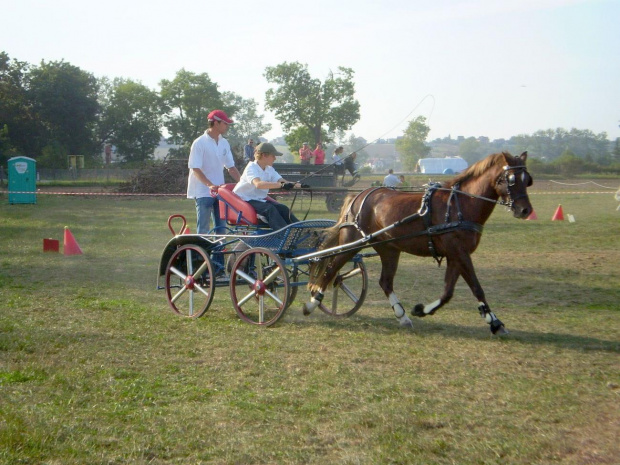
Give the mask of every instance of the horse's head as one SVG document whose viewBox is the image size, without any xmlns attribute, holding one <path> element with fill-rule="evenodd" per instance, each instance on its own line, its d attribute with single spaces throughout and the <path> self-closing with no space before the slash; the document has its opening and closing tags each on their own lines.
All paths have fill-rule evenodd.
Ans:
<svg viewBox="0 0 620 465">
<path fill-rule="evenodd" d="M 506 153 L 503 154 L 506 161 L 496 181 L 495 188 L 503 203 L 513 211 L 513 215 L 517 218 L 527 218 L 533 210 L 527 192 L 527 187 L 532 185 L 533 179 L 526 169 L 527 152 L 523 152 L 519 157 L 515 157 Z"/>
</svg>

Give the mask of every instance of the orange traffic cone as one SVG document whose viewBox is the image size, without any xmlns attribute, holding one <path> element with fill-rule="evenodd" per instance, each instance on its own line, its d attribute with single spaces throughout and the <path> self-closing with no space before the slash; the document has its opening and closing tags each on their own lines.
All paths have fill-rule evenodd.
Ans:
<svg viewBox="0 0 620 465">
<path fill-rule="evenodd" d="M 527 220 L 537 220 L 538 218 L 534 210 L 532 210 L 531 214 L 525 219 Z"/>
<path fill-rule="evenodd" d="M 65 226 L 64 235 L 64 241 L 63 245 L 64 249 L 64 255 L 78 255 L 83 253 L 77 242 L 67 226 Z"/>
<path fill-rule="evenodd" d="M 559 205 L 554 214 L 552 218 L 552 221 L 563 221 L 564 219 L 562 207 L 563 206 Z"/>
<path fill-rule="evenodd" d="M 191 234 L 191 232 L 189 228 L 190 227 L 186 227 L 183 232 L 182 234 Z"/>
</svg>

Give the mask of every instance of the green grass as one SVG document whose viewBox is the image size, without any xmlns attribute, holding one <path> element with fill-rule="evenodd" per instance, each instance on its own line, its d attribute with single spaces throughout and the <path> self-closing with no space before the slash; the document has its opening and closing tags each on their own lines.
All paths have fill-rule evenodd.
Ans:
<svg viewBox="0 0 620 465">
<path fill-rule="evenodd" d="M 363 308 L 350 319 L 334 320 L 318 311 L 306 319 L 299 310 L 305 289 L 277 326 L 266 329 L 252 327 L 236 318 L 227 289 L 220 287 L 206 316 L 193 322 L 175 316 L 168 308 L 164 292 L 154 289 L 160 253 L 171 236 L 165 223 L 171 213 L 185 214 L 193 231 L 195 215 L 192 203 L 186 199 L 39 196 L 37 205 L 8 205 L 5 195 L 0 202 L 0 463 L 46 464 L 197 463 L 232 464 L 550 464 L 619 463 L 620 414 L 620 216 L 612 195 L 557 194 L 531 196 L 539 221 L 519 221 L 498 207 L 487 224 L 474 264 L 491 306 L 512 333 L 505 338 L 492 337 L 467 286 L 459 280 L 453 301 L 432 317 L 414 320 L 414 331 L 401 329 L 378 285 L 379 259 L 369 259 L 370 291 Z M 430 259 L 402 256 L 395 289 L 407 307 L 437 299 L 442 290 L 444 267 L 438 268 Z M 64 225 L 69 227 L 85 254 L 75 257 L 42 252 L 42 238 L 62 239 Z M 576 223 L 549 221 L 559 204 L 577 219 Z M 310 217 L 329 217 L 321 201 L 314 201 Z"/>
</svg>

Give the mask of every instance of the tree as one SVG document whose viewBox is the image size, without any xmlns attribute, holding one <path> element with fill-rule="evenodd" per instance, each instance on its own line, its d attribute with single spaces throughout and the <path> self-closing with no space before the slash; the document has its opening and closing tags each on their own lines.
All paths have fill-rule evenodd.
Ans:
<svg viewBox="0 0 620 465">
<path fill-rule="evenodd" d="M 337 73 L 330 72 L 324 82 L 311 77 L 307 65 L 303 65 L 297 62 L 291 63 L 285 62 L 274 67 L 267 67 L 264 75 L 268 82 L 277 86 L 266 91 L 266 109 L 274 111 L 284 130 L 288 132 L 302 127 L 308 129 L 313 136 L 313 143 L 328 142 L 327 137 L 339 130 L 349 130 L 360 119 L 359 108 L 359 102 L 354 98 L 355 90 L 353 79 L 354 72 L 351 68 L 339 67 Z M 289 146 L 291 151 L 299 150 L 299 147 Z"/>
<path fill-rule="evenodd" d="M 474 137 L 470 137 L 462 141 L 459 145 L 459 156 L 463 158 L 470 165 L 483 158 L 485 153 L 482 150 L 481 143 Z"/>
<path fill-rule="evenodd" d="M 402 137 L 396 140 L 396 150 L 400 153 L 402 162 L 405 169 L 412 170 L 414 169 L 419 159 L 426 157 L 432 149 L 424 144 L 426 140 L 430 129 L 426 124 L 426 117 L 419 116 L 410 122 Z"/>
<path fill-rule="evenodd" d="M 59 144 L 70 154 L 78 154 L 85 155 L 87 160 L 92 160 L 99 150 L 95 130 L 96 123 L 100 108 L 97 98 L 98 86 L 96 78 L 90 73 L 84 71 L 64 61 L 47 63 L 43 61 L 39 67 L 32 68 L 28 76 L 28 86 L 27 97 L 32 107 L 32 114 L 42 124 L 44 141 L 41 141 L 41 147 Z"/>
<path fill-rule="evenodd" d="M 109 95 L 105 100 L 105 105 L 100 124 L 100 134 L 105 136 L 105 140 L 116 146 L 117 153 L 122 156 L 125 162 L 140 162 L 151 158 L 155 148 L 159 143 L 161 135 L 162 118 L 160 114 L 161 103 L 158 94 L 142 84 L 129 80 L 117 78 L 108 89 Z"/>
<path fill-rule="evenodd" d="M 262 135 L 271 130 L 272 126 L 268 123 L 263 123 L 264 115 L 258 114 L 257 109 L 258 103 L 253 99 L 245 99 L 238 95 L 232 92 L 223 92 L 223 99 L 227 108 L 238 108 L 234 114 L 234 125 L 231 126 L 226 136 L 231 146 L 236 145 L 244 145 L 250 137 L 257 140 Z"/>
<path fill-rule="evenodd" d="M 171 142 L 181 146 L 176 155 L 188 157 L 192 141 L 207 129 L 207 114 L 214 109 L 223 109 L 230 117 L 235 110 L 237 106 L 225 105 L 217 84 L 211 81 L 207 73 L 197 74 L 181 69 L 172 81 L 163 79 L 160 83 L 162 103 L 165 116 L 165 126 L 169 133 Z"/>
<path fill-rule="evenodd" d="M 40 128 L 33 114 L 27 93 L 27 75 L 29 67 L 26 63 L 13 60 L 4 52 L 0 52 L 0 128 L 3 132 L 1 149 L 6 159 L 10 150 L 12 155 L 19 154 L 32 156 L 40 153 L 41 139 Z"/>
</svg>

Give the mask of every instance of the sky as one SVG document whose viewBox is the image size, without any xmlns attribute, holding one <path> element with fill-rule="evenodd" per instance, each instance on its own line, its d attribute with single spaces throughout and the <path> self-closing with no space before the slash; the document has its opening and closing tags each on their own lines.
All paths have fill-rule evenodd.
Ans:
<svg viewBox="0 0 620 465">
<path fill-rule="evenodd" d="M 144 0 L 57 0 L 53 2 L 29 0 L 0 0 L 0 49 L 15 59 L 33 64 L 63 60 L 99 77 L 121 77 L 138 81 L 157 91 L 161 79 L 172 79 L 181 68 L 196 73 L 207 73 L 222 91 L 231 91 L 258 102 L 259 110 L 274 127 L 266 136 L 272 139 L 283 134 L 278 121 L 264 107 L 264 96 L 270 85 L 264 77 L 265 68 L 289 61 L 307 64 L 311 75 L 323 80 L 340 66 L 352 68 L 361 118 L 351 131 L 369 141 L 401 136 L 409 121 L 423 115 L 430 129 L 429 140 L 451 136 L 503 138 L 549 129 L 588 129 L 597 134 L 605 131 L 611 140 L 620 136 L 620 0 L 316 0 L 304 3 L 293 0 L 179 1 Z"/>
</svg>

